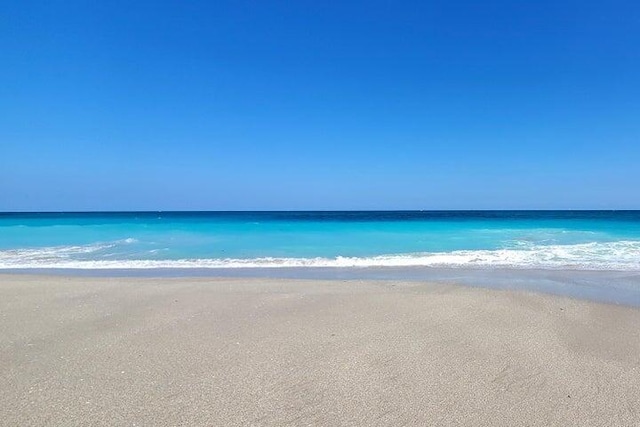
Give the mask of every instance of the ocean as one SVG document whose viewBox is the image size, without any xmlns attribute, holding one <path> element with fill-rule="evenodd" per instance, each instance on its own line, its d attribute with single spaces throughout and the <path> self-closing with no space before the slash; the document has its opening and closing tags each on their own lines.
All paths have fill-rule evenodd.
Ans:
<svg viewBox="0 0 640 427">
<path fill-rule="evenodd" d="M 215 275 L 352 278 L 365 278 L 454 281 L 476 285 L 509 286 L 597 298 L 615 302 L 640 304 L 640 211 L 396 211 L 296 212 L 107 212 L 85 213 L 0 213 L 0 271 L 19 272 L 56 272 L 110 275 Z"/>
</svg>

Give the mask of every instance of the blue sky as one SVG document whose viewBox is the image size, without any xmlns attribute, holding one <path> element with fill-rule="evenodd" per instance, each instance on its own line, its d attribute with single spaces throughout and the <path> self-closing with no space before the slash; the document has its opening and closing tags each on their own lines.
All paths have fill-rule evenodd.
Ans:
<svg viewBox="0 0 640 427">
<path fill-rule="evenodd" d="M 414 2 L 228 1 L 79 1 L 3 2 L 0 8 L 0 210 L 114 210 L 467 209 L 640 208 L 640 3 L 633 1 L 418 1 Z"/>
</svg>

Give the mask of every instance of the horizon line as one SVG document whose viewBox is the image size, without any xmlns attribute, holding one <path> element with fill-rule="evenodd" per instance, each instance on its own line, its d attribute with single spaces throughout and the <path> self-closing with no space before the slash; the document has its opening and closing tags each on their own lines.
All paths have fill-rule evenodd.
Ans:
<svg viewBox="0 0 640 427">
<path fill-rule="evenodd" d="M 524 209 L 513 208 L 509 209 L 301 209 L 279 210 L 263 210 L 259 209 L 251 210 L 146 210 L 69 210 L 23 211 L 6 211 L 0 210 L 0 215 L 7 214 L 87 214 L 110 213 L 218 213 L 309 213 L 313 212 L 336 213 L 381 212 L 409 212 L 413 213 L 424 212 L 581 212 L 638 212 L 640 209 L 598 209 L 590 208 L 568 209 L 546 209 L 542 208 Z"/>
</svg>

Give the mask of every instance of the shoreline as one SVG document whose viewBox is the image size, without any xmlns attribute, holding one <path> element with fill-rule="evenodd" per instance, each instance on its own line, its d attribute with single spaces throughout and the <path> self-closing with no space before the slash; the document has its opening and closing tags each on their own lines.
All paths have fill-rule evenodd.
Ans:
<svg viewBox="0 0 640 427">
<path fill-rule="evenodd" d="M 0 278 L 4 276 L 18 276 L 108 278 L 195 279 L 202 278 L 206 279 L 287 280 L 348 281 L 403 281 L 419 283 L 427 282 L 476 288 L 530 292 L 602 303 L 640 307 L 640 271 L 612 270 L 550 269 L 531 268 L 525 269 L 503 268 L 430 268 L 414 267 L 410 268 L 376 267 L 361 268 L 341 267 L 306 268 L 285 267 L 281 268 L 212 268 L 208 269 L 176 268 L 161 269 L 157 268 L 141 269 L 10 269 L 0 270 Z"/>
<path fill-rule="evenodd" d="M 385 280 L 312 280 L 265 278 L 185 278 L 48 276 L 0 274 L 0 420 L 7 425 L 74 425 L 85 424 L 138 425 L 400 425 L 640 425 L 640 309 L 518 290 L 501 290 L 411 281 Z"/>
</svg>

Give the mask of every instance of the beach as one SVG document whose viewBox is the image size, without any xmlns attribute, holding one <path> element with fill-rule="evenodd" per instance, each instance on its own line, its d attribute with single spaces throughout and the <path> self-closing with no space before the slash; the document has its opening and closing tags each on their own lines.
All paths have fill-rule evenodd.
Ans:
<svg viewBox="0 0 640 427">
<path fill-rule="evenodd" d="M 393 281 L 265 279 L 249 278 L 160 278 L 82 277 L 0 274 L 0 425 L 232 426 L 249 425 L 377 425 L 640 426 L 640 309 L 522 291 L 497 290 L 431 283 Z"/>
</svg>

